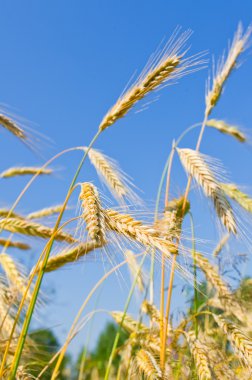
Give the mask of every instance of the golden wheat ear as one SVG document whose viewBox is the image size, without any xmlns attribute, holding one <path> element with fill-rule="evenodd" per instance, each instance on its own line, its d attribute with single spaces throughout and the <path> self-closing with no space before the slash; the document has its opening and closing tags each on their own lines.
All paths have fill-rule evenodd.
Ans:
<svg viewBox="0 0 252 380">
<path fill-rule="evenodd" d="M 222 120 L 210 119 L 206 122 L 206 126 L 213 128 L 224 134 L 231 136 L 240 142 L 243 143 L 247 142 L 247 138 L 245 134 L 236 126 L 235 125 L 231 125 Z"/>
<path fill-rule="evenodd" d="M 164 379 L 160 366 L 157 359 L 152 353 L 145 349 L 139 349 L 136 354 L 134 362 L 137 370 L 140 376 L 144 376 L 144 378 L 152 380 L 159 379 Z"/>
<path fill-rule="evenodd" d="M 236 68 L 238 59 L 241 54 L 245 50 L 248 45 L 249 38 L 250 38 L 252 30 L 252 26 L 248 27 L 248 28 L 243 34 L 243 28 L 241 23 L 240 23 L 234 36 L 233 41 L 226 58 L 224 53 L 218 63 L 216 73 L 213 79 L 212 88 L 207 90 L 206 99 L 206 115 L 210 115 L 211 111 L 216 105 L 221 95 L 224 85 L 234 68 Z"/>
<path fill-rule="evenodd" d="M 47 168 L 33 167 L 12 167 L 0 173 L 0 178 L 9 178 L 17 176 L 34 175 L 43 175 L 47 174 L 47 175 L 52 173 L 52 169 Z"/>
<path fill-rule="evenodd" d="M 104 117 L 99 127 L 100 132 L 104 130 L 113 124 L 119 119 L 125 116 L 133 106 L 151 92 L 165 86 L 172 80 L 199 69 L 199 65 L 206 62 L 201 60 L 201 54 L 185 59 L 184 58 L 186 51 L 185 45 L 192 32 L 190 30 L 186 31 L 179 36 L 179 29 L 177 29 L 162 51 L 157 53 L 148 63 L 134 84 L 121 96 Z"/>
<path fill-rule="evenodd" d="M 133 186 L 131 182 L 129 177 L 120 169 L 118 163 L 100 151 L 92 148 L 89 152 L 85 146 L 84 149 L 88 152 L 88 156 L 91 162 L 101 179 L 106 185 L 114 196 L 118 201 L 120 203 L 124 204 L 126 199 L 135 204 L 140 204 L 141 202 L 139 198 L 136 194 L 132 189 Z"/>
<path fill-rule="evenodd" d="M 201 187 L 206 196 L 210 198 L 212 201 L 217 214 L 221 221 L 228 231 L 234 233 L 232 234 L 237 234 L 237 229 L 235 217 L 234 217 L 232 208 L 225 195 L 220 183 L 216 179 L 214 174 L 208 165 L 206 161 L 206 156 L 202 155 L 197 151 L 190 149 L 180 149 L 176 148 L 178 153 L 182 164 L 187 173 L 192 176 L 195 180 Z"/>
<path fill-rule="evenodd" d="M 230 198 L 235 201 L 245 210 L 251 213 L 252 213 L 252 198 L 248 195 L 242 192 L 235 184 L 229 183 L 221 183 L 221 186 L 226 195 Z"/>
</svg>

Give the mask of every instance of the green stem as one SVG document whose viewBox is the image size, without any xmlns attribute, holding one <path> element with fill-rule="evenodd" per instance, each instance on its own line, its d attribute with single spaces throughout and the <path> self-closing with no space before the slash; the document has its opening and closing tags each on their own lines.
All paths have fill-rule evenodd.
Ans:
<svg viewBox="0 0 252 380">
<path fill-rule="evenodd" d="M 33 313 L 42 281 L 44 274 L 44 270 L 46 266 L 55 238 L 54 233 L 57 231 L 67 204 L 68 198 L 68 194 L 70 194 L 71 190 L 74 186 L 81 170 L 86 157 L 90 149 L 93 145 L 97 139 L 101 132 L 99 130 L 92 140 L 88 148 L 83 156 L 71 183 L 64 203 L 53 230 L 52 237 L 49 242 L 48 248 L 47 248 L 40 272 L 39 272 L 32 296 L 25 318 L 20 336 L 17 344 L 17 348 L 13 360 L 13 364 L 11 368 L 11 372 L 9 378 L 11 380 L 15 380 L 16 374 L 19 364 L 21 357 L 22 352 L 28 331 Z"/>
</svg>

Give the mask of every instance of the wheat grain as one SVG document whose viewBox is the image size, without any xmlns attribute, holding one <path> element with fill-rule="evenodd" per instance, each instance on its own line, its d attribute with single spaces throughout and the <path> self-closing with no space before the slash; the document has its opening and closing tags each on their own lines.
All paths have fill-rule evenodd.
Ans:
<svg viewBox="0 0 252 380">
<path fill-rule="evenodd" d="M 215 314 L 213 314 L 214 319 L 218 325 L 223 331 L 227 336 L 233 348 L 239 357 L 244 361 L 247 366 L 251 368 L 252 366 L 252 340 L 249 338 L 238 329 L 233 323 L 229 322 L 228 322 L 222 317 Z"/>
<path fill-rule="evenodd" d="M 67 264 L 78 261 L 80 258 L 97 249 L 103 247 L 95 241 L 88 241 L 90 242 L 82 243 L 74 247 L 64 251 L 61 253 L 55 256 L 50 257 L 45 268 L 45 272 L 51 272 L 56 270 Z M 41 266 L 39 266 L 36 272 L 39 272 Z"/>
<path fill-rule="evenodd" d="M 221 186 L 216 179 L 207 164 L 204 157 L 198 152 L 191 149 L 177 149 L 180 159 L 187 173 L 191 175 L 202 188 L 205 194 L 212 199 L 216 212 L 223 224 L 229 232 L 236 234 L 237 230 L 236 226 L 236 222 L 234 217 L 232 208 L 230 204 L 226 198 Z"/>
<path fill-rule="evenodd" d="M 111 210 L 105 210 L 105 219 L 107 228 L 120 234 L 128 238 L 136 241 L 144 245 L 149 247 L 153 247 L 159 250 L 169 257 L 171 253 L 177 253 L 177 247 L 172 242 L 163 239 L 158 236 L 158 231 L 146 225 L 143 225 L 142 222 L 136 220 L 128 214 L 121 214 L 114 210 L 110 209 Z"/>
<path fill-rule="evenodd" d="M 0 238 L 0 245 L 3 246 L 7 246 L 11 248 L 11 247 L 16 248 L 23 250 L 27 250 L 31 248 L 30 247 L 28 244 L 21 242 L 16 242 L 9 240 Z"/>
<path fill-rule="evenodd" d="M 246 194 L 239 190 L 239 188 L 234 184 L 228 183 L 230 184 L 222 183 L 221 186 L 226 195 L 237 202 L 237 203 L 247 211 L 251 213 L 252 213 L 252 199 Z"/>
<path fill-rule="evenodd" d="M 196 340 L 195 333 L 191 331 L 187 333 L 184 333 L 187 339 L 191 353 L 194 359 L 197 372 L 199 379 L 200 380 L 212 380 L 212 375 L 210 367 L 206 349 L 205 348 L 197 338 Z"/>
<path fill-rule="evenodd" d="M 17 233 L 47 239 L 51 237 L 53 233 L 53 229 L 49 227 L 27 220 L 23 219 L 11 218 L 5 218 L 0 220 L 0 229 L 3 229 L 13 233 Z M 74 243 L 75 239 L 72 236 L 61 231 L 58 231 L 55 235 L 55 239 L 59 241 L 65 241 L 69 243 Z"/>
<path fill-rule="evenodd" d="M 233 41 L 226 59 L 225 60 L 224 54 L 222 58 L 218 63 L 217 71 L 213 81 L 212 88 L 208 90 L 206 97 L 206 115 L 209 115 L 217 103 L 219 99 L 222 92 L 225 81 L 227 80 L 232 71 L 237 65 L 237 61 L 241 53 L 245 50 L 248 40 L 250 37 L 252 29 L 250 26 L 244 34 L 243 31 L 242 26 L 240 23 L 237 30 L 235 34 Z"/>
<path fill-rule="evenodd" d="M 238 140 L 238 141 L 243 143 L 247 141 L 247 137 L 241 132 L 237 126 L 231 125 L 227 123 L 222 120 L 211 119 L 207 121 L 206 125 L 209 127 L 215 128 L 216 129 L 222 133 L 229 135 L 233 137 Z"/>
<path fill-rule="evenodd" d="M 50 174 L 52 173 L 52 169 L 40 167 L 13 167 L 11 168 L 10 168 L 1 173 L 0 176 L 2 178 L 8 178 L 17 176 L 30 175 L 41 175 Z"/>
<path fill-rule="evenodd" d="M 105 242 L 106 239 L 105 234 L 105 220 L 104 213 L 101 206 L 98 192 L 95 186 L 90 183 L 86 182 L 86 183 L 81 184 L 81 190 L 79 198 L 82 202 L 83 213 L 82 216 L 85 221 L 87 230 L 89 235 L 91 239 L 96 241 L 101 244 Z"/>
</svg>

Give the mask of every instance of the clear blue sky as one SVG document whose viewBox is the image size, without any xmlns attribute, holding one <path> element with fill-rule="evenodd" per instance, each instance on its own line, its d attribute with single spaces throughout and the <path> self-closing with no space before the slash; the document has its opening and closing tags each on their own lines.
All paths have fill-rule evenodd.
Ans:
<svg viewBox="0 0 252 380">
<path fill-rule="evenodd" d="M 45 159 L 66 148 L 82 144 L 88 144 L 104 114 L 117 98 L 134 72 L 140 72 L 148 58 L 163 38 L 168 38 L 178 24 L 184 29 L 190 28 L 195 32 L 190 40 L 192 54 L 208 49 L 210 61 L 212 54 L 219 56 L 233 35 L 240 20 L 246 27 L 252 20 L 252 4 L 250 0 L 239 1 L 176 1 L 96 1 L 50 1 L 1 1 L 1 19 L 0 102 L 11 107 L 11 112 L 30 121 L 27 125 L 53 140 L 53 146 L 43 145 L 41 151 Z M 207 69 L 183 79 L 163 91 L 158 102 L 154 102 L 145 112 L 137 113 L 132 112 L 103 134 L 96 146 L 118 161 L 123 169 L 133 178 L 136 186 L 142 189 L 144 199 L 153 207 L 159 179 L 173 138 L 178 136 L 186 127 L 201 120 L 204 110 L 205 83 L 208 73 Z M 37 325 L 46 322 L 47 326 L 55 326 L 55 331 L 62 340 L 87 293 L 104 272 L 102 260 L 96 258 L 47 276 L 43 289 L 50 297 L 49 305 L 38 317 Z M 250 133 L 252 116 L 252 93 L 251 88 L 252 58 L 250 49 L 246 53 L 243 65 L 230 79 L 213 116 L 240 125 Z M 73 153 L 55 163 L 56 173 L 52 180 L 42 178 L 35 184 L 19 206 L 19 212 L 30 211 L 62 202 L 80 157 L 80 153 Z M 220 159 L 232 174 L 231 179 L 240 184 L 251 185 L 251 149 L 213 131 L 207 131 L 202 146 L 202 151 Z M 44 161 L 3 131 L 0 141 L 1 156 L 0 170 L 19 164 L 39 165 Z M 128 289 L 127 283 L 114 276 L 104 288 L 97 307 L 112 310 L 122 308 Z M 0 182 L 1 206 L 11 205 L 26 182 L 14 179 Z M 208 212 L 201 204 L 195 202 L 195 220 L 199 237 L 213 239 L 218 236 L 207 222 Z M 185 185 L 185 177 L 177 162 L 173 174 L 174 193 L 179 194 Z M 87 164 L 80 176 L 80 181 L 93 180 L 100 187 L 92 168 Z M 17 259 L 31 265 L 40 252 L 35 249 L 30 253 L 18 254 Z M 76 353 L 84 342 L 84 335 L 80 334 L 72 348 L 72 352 Z M 192 133 L 184 142 L 184 147 L 194 147 L 196 134 Z M 105 319 L 103 315 L 97 319 L 94 337 L 101 329 Z M 174 301 L 174 307 L 183 306 L 183 298 L 181 303 Z M 76 196 L 70 203 L 76 207 Z"/>
</svg>

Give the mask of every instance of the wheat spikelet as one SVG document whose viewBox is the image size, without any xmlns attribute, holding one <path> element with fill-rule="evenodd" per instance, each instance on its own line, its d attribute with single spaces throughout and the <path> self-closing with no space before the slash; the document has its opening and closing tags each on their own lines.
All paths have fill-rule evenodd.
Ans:
<svg viewBox="0 0 252 380">
<path fill-rule="evenodd" d="M 199 152 L 189 149 L 177 149 L 180 159 L 187 173 L 191 175 L 202 188 L 205 194 L 213 200 L 214 205 L 216 212 L 223 224 L 229 232 L 236 234 L 237 231 L 236 224 L 231 205 L 226 198 L 221 186 L 215 178 L 212 172 L 205 161 L 204 157 Z"/>
<path fill-rule="evenodd" d="M 37 174 L 41 175 L 46 174 L 50 174 L 52 173 L 52 169 L 47 168 L 33 167 L 14 167 L 7 169 L 8 170 L 2 172 L 0 175 L 1 178 L 8 178 L 18 176 L 29 175 L 33 175 Z"/>
<path fill-rule="evenodd" d="M 0 229 L 3 229 L 13 233 L 17 233 L 47 239 L 51 237 L 53 233 L 53 229 L 49 227 L 27 220 L 23 219 L 11 218 L 5 218 L 0 220 Z M 69 243 L 74 243 L 75 239 L 72 236 L 61 231 L 58 231 L 55 235 L 55 239 L 59 241 L 65 241 Z"/>
<path fill-rule="evenodd" d="M 142 304 L 142 311 L 147 314 L 148 314 L 152 322 L 155 322 L 159 324 L 161 319 L 160 311 L 156 308 L 156 306 L 150 303 L 146 300 L 144 300 Z"/>
<path fill-rule="evenodd" d="M 134 254 L 131 250 L 126 250 L 124 254 L 126 258 L 128 265 L 129 268 L 133 278 L 137 277 L 136 283 L 138 287 L 141 292 L 144 290 L 144 286 L 143 275 L 142 271 L 138 263 Z"/>
<path fill-rule="evenodd" d="M 223 248 L 226 244 L 230 236 L 228 233 L 224 235 L 221 239 L 216 247 L 213 252 L 213 256 L 216 257 L 217 257 L 222 250 Z"/>
<path fill-rule="evenodd" d="M 22 140 L 26 140 L 27 139 L 27 135 L 26 135 L 24 130 L 18 126 L 16 122 L 15 122 L 10 118 L 5 115 L 1 114 L 0 115 L 0 125 L 1 125 L 7 130 L 17 137 Z"/>
<path fill-rule="evenodd" d="M 250 26 L 243 35 L 242 25 L 240 23 L 237 30 L 235 34 L 231 47 L 228 54 L 226 58 L 223 56 L 221 60 L 219 61 L 217 71 L 215 76 L 213 80 L 212 88 L 207 92 L 206 99 L 206 115 L 209 115 L 214 107 L 217 103 L 220 97 L 225 82 L 228 78 L 233 69 L 237 66 L 237 61 L 240 55 L 245 49 L 249 38 L 251 34 L 252 29 Z"/>
<path fill-rule="evenodd" d="M 213 314 L 213 316 L 215 320 L 218 325 L 223 331 L 227 336 L 233 348 L 238 356 L 245 362 L 248 367 L 252 368 L 252 340 L 249 338 L 244 334 L 232 323 L 228 322 L 222 317 L 215 314 Z"/>
<path fill-rule="evenodd" d="M 85 221 L 87 230 L 89 235 L 91 239 L 96 241 L 101 244 L 105 242 L 106 239 L 105 234 L 105 219 L 103 211 L 100 202 L 98 192 L 95 186 L 90 183 L 86 182 L 81 185 L 81 190 L 79 198 L 82 202 L 83 213 L 82 216 Z"/>
<path fill-rule="evenodd" d="M 226 195 L 237 202 L 237 203 L 247 211 L 251 213 L 252 213 L 252 199 L 246 194 L 240 191 L 236 185 L 234 184 L 230 184 L 222 183 L 221 186 Z"/>
<path fill-rule="evenodd" d="M 238 140 L 238 141 L 243 143 L 247 141 L 247 137 L 239 130 L 237 126 L 232 125 L 228 124 L 222 120 L 210 119 L 209 119 L 206 124 L 209 127 L 215 128 L 216 129 L 222 133 L 229 135 L 233 137 Z"/>
<path fill-rule="evenodd" d="M 16 288 L 18 292 L 22 295 L 25 293 L 26 289 L 26 282 L 24 276 L 22 275 L 13 259 L 7 254 L 1 252 L 0 257 L 0 263 L 7 277 L 9 282 Z M 27 295 L 27 299 L 31 298 L 29 293 L 28 293 Z"/>
<path fill-rule="evenodd" d="M 25 250 L 31 249 L 29 248 L 31 247 L 27 244 L 22 242 L 16 242 L 6 239 L 4 239 L 0 238 L 0 245 L 3 246 L 8 246 L 8 248 L 12 248 L 11 247 L 20 249 Z"/>
<path fill-rule="evenodd" d="M 69 263 L 75 262 L 85 255 L 93 251 L 94 250 L 102 247 L 102 245 L 101 245 L 95 241 L 88 241 L 90 242 L 82 243 L 74 247 L 64 251 L 60 254 L 53 256 L 49 258 L 45 269 L 45 272 L 49 272 L 54 271 Z M 38 273 L 41 268 L 41 266 L 40 265 L 37 270 Z"/>
<path fill-rule="evenodd" d="M 119 119 L 125 116 L 132 107 L 139 101 L 144 98 L 147 94 L 163 85 L 164 86 L 169 80 L 180 77 L 188 72 L 196 70 L 190 68 L 194 67 L 203 62 L 197 60 L 197 56 L 183 60 L 184 53 L 180 52 L 183 48 L 186 41 L 190 35 L 190 31 L 182 34 L 181 37 L 176 40 L 174 35 L 165 50 L 164 54 L 158 56 L 152 63 L 148 71 L 147 67 L 137 80 L 117 101 L 105 116 L 99 126 L 99 130 L 102 131 L 112 125 Z"/>
<path fill-rule="evenodd" d="M 38 219 L 53 215 L 54 214 L 60 213 L 61 209 L 62 209 L 63 205 L 57 205 L 55 206 L 54 206 L 46 208 L 30 213 L 27 215 L 27 219 L 31 220 L 32 219 Z"/>
<path fill-rule="evenodd" d="M 134 200 L 138 198 L 131 189 L 127 183 L 127 178 L 125 174 L 119 169 L 117 163 L 99 151 L 92 148 L 88 152 L 88 156 L 91 162 L 100 176 L 114 196 L 121 202 L 127 198 Z M 83 148 L 86 150 L 87 152 L 87 148 Z"/>
<path fill-rule="evenodd" d="M 196 340 L 195 333 L 191 331 L 185 334 L 188 342 L 191 353 L 194 359 L 197 372 L 199 379 L 200 380 L 211 380 L 212 376 L 206 349 L 205 348 L 197 338 Z"/>
<path fill-rule="evenodd" d="M 153 247 L 161 251 L 168 256 L 172 253 L 177 253 L 177 248 L 172 242 L 163 239 L 158 236 L 158 231 L 146 225 L 144 225 L 139 221 L 135 220 L 134 218 L 127 214 L 121 214 L 114 210 L 110 209 L 111 210 L 104 210 L 107 228 L 120 234 L 128 238 L 136 241 L 146 246 Z"/>
<path fill-rule="evenodd" d="M 138 351 L 137 352 L 135 358 L 135 363 L 136 367 L 141 375 L 143 375 L 146 379 L 150 380 L 163 379 L 161 370 L 159 364 L 155 358 L 149 351 L 142 349 Z"/>
</svg>

